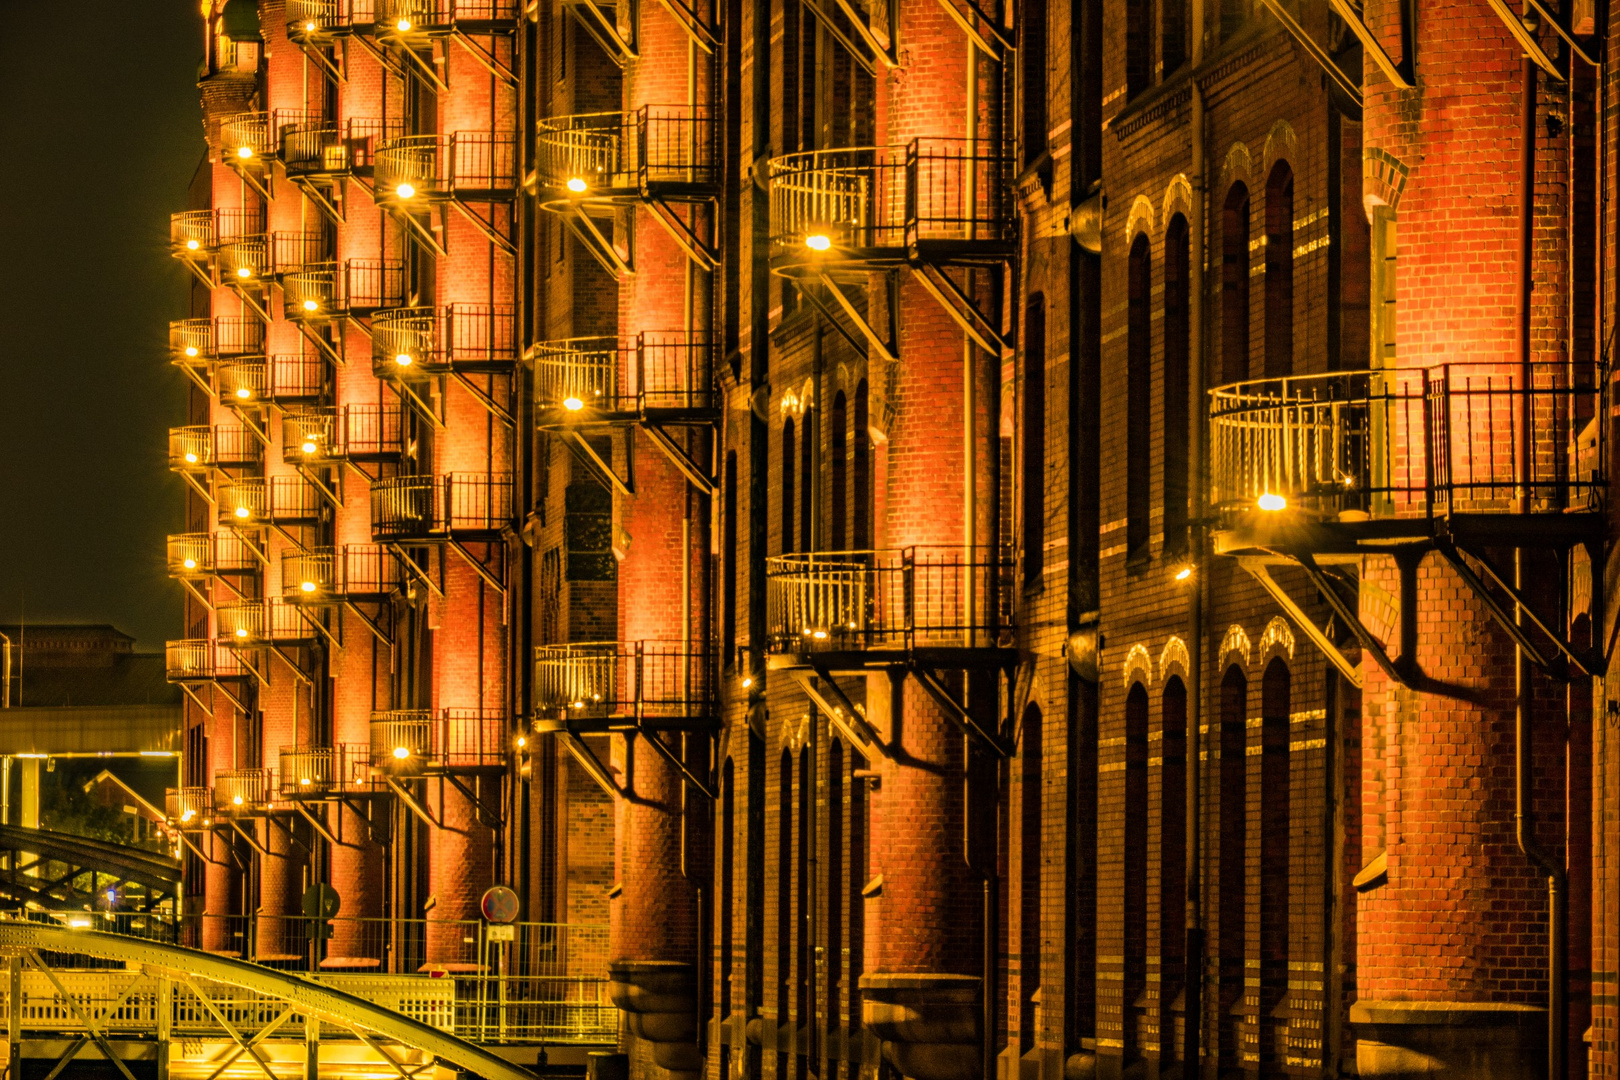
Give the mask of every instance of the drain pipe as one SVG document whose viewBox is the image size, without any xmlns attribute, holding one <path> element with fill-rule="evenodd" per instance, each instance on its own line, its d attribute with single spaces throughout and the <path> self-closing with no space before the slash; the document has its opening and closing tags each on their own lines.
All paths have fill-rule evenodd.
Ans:
<svg viewBox="0 0 1620 1080">
<path fill-rule="evenodd" d="M 1515 648 L 1516 709 L 1515 714 L 1515 832 L 1519 850 L 1546 876 L 1548 896 L 1548 1007 L 1547 1056 L 1549 1080 L 1565 1080 L 1566 1000 L 1566 958 L 1565 951 L 1567 890 L 1565 868 L 1539 846 L 1534 837 L 1534 817 L 1531 791 L 1533 759 L 1533 682 L 1529 659 L 1522 645 Z M 1522 61 L 1521 162 L 1519 221 L 1519 271 L 1518 330 L 1521 373 L 1520 430 L 1527 435 L 1516 440 L 1520 513 L 1528 511 L 1527 471 L 1530 463 L 1527 437 L 1532 419 L 1529 391 L 1532 361 L 1531 304 L 1533 293 L 1534 188 L 1535 174 L 1537 76 L 1535 64 L 1527 57 Z M 1524 595 L 1524 548 L 1515 548 L 1515 588 Z M 1528 624 L 1521 605 L 1515 611 L 1521 628 Z M 1525 21 L 1532 30 L 1534 17 L 1527 3 Z"/>
</svg>

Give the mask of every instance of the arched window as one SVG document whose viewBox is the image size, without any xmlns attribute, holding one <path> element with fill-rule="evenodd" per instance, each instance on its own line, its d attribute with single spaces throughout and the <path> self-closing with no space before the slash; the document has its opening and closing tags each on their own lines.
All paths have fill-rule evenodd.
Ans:
<svg viewBox="0 0 1620 1080">
<path fill-rule="evenodd" d="M 776 1005 L 779 1016 L 788 1017 L 791 1002 L 794 914 L 793 869 L 795 865 L 793 843 L 794 802 L 793 797 L 793 761 L 789 751 L 784 748 L 779 760 L 778 827 L 776 868 L 778 903 L 776 963 L 777 983 Z M 778 1050 L 778 1076 L 787 1076 L 788 1054 Z"/>
<path fill-rule="evenodd" d="M 784 554 L 794 551 L 795 531 L 795 465 L 797 454 L 797 446 L 794 419 L 790 416 L 784 420 L 782 432 L 781 503 L 781 549 Z"/>
<path fill-rule="evenodd" d="M 1035 1032 L 1035 993 L 1040 987 L 1042 862 L 1042 715 L 1038 706 L 1032 702 L 1025 710 L 1021 735 L 1022 748 L 1020 790 L 1020 890 L 1019 901 L 1020 923 L 1020 971 L 1018 1003 L 1022 1049 L 1026 1052 L 1033 1048 Z"/>
<path fill-rule="evenodd" d="M 1159 812 L 1160 853 L 1160 912 L 1159 941 L 1161 996 L 1167 1000 L 1174 997 L 1174 985 L 1182 976 L 1186 926 L 1186 818 L 1185 814 L 1187 698 L 1185 685 L 1179 677 L 1173 675 L 1166 681 L 1161 698 L 1161 786 Z"/>
<path fill-rule="evenodd" d="M 1261 1001 L 1262 1033 L 1259 1046 L 1262 1063 L 1283 1064 L 1278 1058 L 1277 1021 L 1270 1018 L 1287 993 L 1289 948 L 1290 820 L 1290 726 L 1291 690 L 1289 669 L 1280 657 L 1269 662 L 1262 677 L 1260 783 L 1263 797 L 1260 801 L 1260 974 L 1264 993 Z"/>
<path fill-rule="evenodd" d="M 1166 231 L 1164 262 L 1164 333 L 1162 512 L 1165 554 L 1173 556 L 1185 553 L 1187 541 L 1189 452 L 1188 446 L 1189 404 L 1189 233 L 1187 219 L 1179 213 L 1173 217 Z"/>
<path fill-rule="evenodd" d="M 1151 481 L 1151 258 L 1148 237 L 1139 234 L 1130 249 L 1128 269 L 1127 351 L 1126 394 L 1127 401 L 1126 526 L 1127 558 L 1146 555 L 1150 531 Z"/>
<path fill-rule="evenodd" d="M 872 545 L 872 501 L 871 460 L 869 426 L 869 395 L 867 381 L 861 380 L 855 392 L 853 411 L 853 475 L 852 494 L 854 506 L 852 548 L 863 551 Z"/>
<path fill-rule="evenodd" d="M 816 480 L 819 461 L 819 448 L 816 443 L 816 427 L 808 410 L 804 415 L 801 432 L 802 446 L 802 472 L 800 496 L 800 550 L 808 552 L 815 550 L 814 527 L 816 515 Z"/>
<path fill-rule="evenodd" d="M 1249 232 L 1250 200 L 1247 187 L 1240 182 L 1233 185 L 1227 196 L 1222 213 L 1222 269 L 1221 292 L 1222 344 L 1222 381 L 1228 383 L 1241 381 L 1249 378 Z"/>
<path fill-rule="evenodd" d="M 846 530 L 847 507 L 846 502 L 847 469 L 846 414 L 846 395 L 840 390 L 835 396 L 829 415 L 830 493 L 830 532 L 826 546 L 831 550 L 845 550 L 847 541 Z"/>
<path fill-rule="evenodd" d="M 1247 898 L 1247 680 L 1241 668 L 1233 664 L 1227 671 L 1220 686 L 1218 799 L 1218 896 L 1215 952 L 1219 959 L 1222 1003 L 1233 1000 L 1243 991 Z M 1237 1021 L 1228 1007 L 1220 1009 L 1218 1044 L 1222 1070 L 1243 1068 Z"/>
<path fill-rule="evenodd" d="M 1139 682 L 1129 690 L 1125 704 L 1123 822 L 1122 832 L 1123 850 L 1123 1002 L 1132 1020 L 1137 1014 L 1132 1008 L 1146 986 L 1146 960 L 1148 952 L 1147 916 L 1148 728 L 1149 701 L 1146 690 Z M 1128 1063 L 1140 1056 L 1140 1045 L 1136 1039 L 1137 1023 L 1126 1022 L 1126 1058 Z"/>
<path fill-rule="evenodd" d="M 1046 321 L 1043 295 L 1037 294 L 1030 298 L 1026 311 L 1023 384 L 1023 425 L 1022 522 L 1024 577 L 1026 587 L 1040 584 L 1043 567 L 1045 524 L 1045 431 Z"/>
<path fill-rule="evenodd" d="M 734 883 L 735 841 L 735 768 L 733 759 L 728 755 L 723 765 L 721 780 L 720 891 L 720 907 L 722 918 L 720 943 L 721 961 L 721 985 L 719 989 L 719 1011 L 722 1016 L 729 1015 L 733 1010 L 732 980 L 735 928 L 735 887 Z"/>
<path fill-rule="evenodd" d="M 1267 183 L 1266 193 L 1265 296 L 1265 375 L 1269 378 L 1281 378 L 1293 373 L 1293 175 L 1287 163 L 1280 160 L 1274 167 Z"/>
</svg>

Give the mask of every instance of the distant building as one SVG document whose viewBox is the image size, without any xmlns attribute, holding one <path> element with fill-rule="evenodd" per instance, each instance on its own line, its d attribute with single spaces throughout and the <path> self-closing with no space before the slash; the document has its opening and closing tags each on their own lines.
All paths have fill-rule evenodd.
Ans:
<svg viewBox="0 0 1620 1080">
<path fill-rule="evenodd" d="M 179 705 L 181 689 L 165 680 L 163 654 L 136 652 L 135 639 L 109 624 L 52 624 L 19 626 L 0 624 L 0 631 L 11 644 L 8 707 L 36 707 L 140 705 Z"/>
</svg>

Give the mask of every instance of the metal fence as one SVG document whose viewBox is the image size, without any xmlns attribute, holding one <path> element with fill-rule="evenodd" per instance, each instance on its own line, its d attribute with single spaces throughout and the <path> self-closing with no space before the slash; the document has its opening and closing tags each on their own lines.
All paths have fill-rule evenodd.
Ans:
<svg viewBox="0 0 1620 1080">
<path fill-rule="evenodd" d="M 378 311 L 372 323 L 373 366 L 378 376 L 408 378 L 415 374 L 458 369 L 475 370 L 509 370 L 517 361 L 515 311 L 510 305 L 456 304 L 440 307 L 417 306 Z"/>
<path fill-rule="evenodd" d="M 958 646 L 981 647 L 998 645 L 1011 629 L 1010 593 L 1012 560 L 989 549 L 943 546 L 917 546 L 891 550 L 785 554 L 767 559 L 767 618 L 773 649 L 796 651 L 835 648 Z"/>
<path fill-rule="evenodd" d="M 688 105 L 646 105 L 633 112 L 579 114 L 543 119 L 538 122 L 538 165 L 542 183 L 573 198 L 632 189 L 649 194 L 655 186 L 709 186 L 718 182 L 715 123 L 705 107 Z"/>
<path fill-rule="evenodd" d="M 510 757 L 507 715 L 499 710 L 445 708 L 436 713 L 430 710 L 394 710 L 375 712 L 371 718 L 371 767 L 380 775 L 416 775 L 427 769 L 476 769 L 503 767 Z"/>
<path fill-rule="evenodd" d="M 349 544 L 339 549 L 318 548 L 284 551 L 282 567 L 282 592 L 287 599 L 308 602 L 329 601 L 333 599 L 385 596 L 398 588 L 400 581 L 398 562 L 392 552 L 378 544 Z"/>
<path fill-rule="evenodd" d="M 234 601 L 220 602 L 216 608 L 218 633 L 225 643 L 247 646 L 265 643 L 300 643 L 317 639 L 320 634 L 299 609 L 277 596 L 266 600 Z"/>
<path fill-rule="evenodd" d="M 274 354 L 269 357 L 266 364 L 267 374 L 265 394 L 268 400 L 281 404 L 314 400 L 324 395 L 327 387 L 327 364 L 321 356 L 313 352 L 291 354 Z"/>
<path fill-rule="evenodd" d="M 262 161 L 274 153 L 276 148 L 271 138 L 269 113 L 263 110 L 236 114 L 221 120 L 220 133 L 222 151 L 228 162 L 246 163 Z"/>
<path fill-rule="evenodd" d="M 1290 506 L 1321 515 L 1403 517 L 1452 512 L 1556 512 L 1597 507 L 1605 484 L 1601 471 L 1602 392 L 1594 373 L 1580 374 L 1561 364 L 1451 364 L 1430 368 L 1403 368 L 1248 381 L 1211 391 L 1211 502 L 1230 509 L 1257 505 L 1262 496 L 1281 497 Z"/>
<path fill-rule="evenodd" d="M 279 791 L 283 798 L 311 798 L 336 793 L 371 791 L 369 744 L 341 744 L 330 747 L 293 746 L 280 748 L 278 758 Z"/>
<path fill-rule="evenodd" d="M 516 191 L 516 137 L 510 133 L 486 131 L 460 131 L 448 134 L 404 135 L 386 141 L 374 153 L 374 177 L 380 195 L 401 200 L 447 198 L 459 195 L 499 197 Z"/>
<path fill-rule="evenodd" d="M 534 696 L 537 716 L 559 720 L 627 717 L 657 721 L 695 719 L 713 716 L 713 657 L 703 642 L 659 641 L 630 641 L 539 646 L 535 651 Z"/>
<path fill-rule="evenodd" d="M 219 530 L 211 532 L 197 532 L 169 535 L 167 539 L 167 568 L 172 577 L 200 577 L 218 573 L 254 573 L 261 567 L 256 557 L 240 537 L 229 531 Z"/>
<path fill-rule="evenodd" d="M 255 317 L 228 316 L 213 318 L 194 318 L 170 321 L 169 345 L 172 359 L 179 363 L 197 363 L 215 359 L 262 355 L 264 348 L 264 324 Z"/>
<path fill-rule="evenodd" d="M 480 25 L 512 23 L 517 17 L 517 0 L 375 0 L 377 21 L 400 30 L 445 31 L 463 24 Z"/>
<path fill-rule="evenodd" d="M 200 471 L 211 467 L 228 468 L 257 466 L 263 462 L 263 446 L 251 431 L 240 425 L 189 425 L 169 429 L 168 444 L 169 468 L 180 471 Z"/>
<path fill-rule="evenodd" d="M 182 257 L 204 257 L 213 251 L 216 245 L 216 211 L 209 209 L 177 212 L 170 215 L 170 242 L 173 253 Z"/>
<path fill-rule="evenodd" d="M 321 496 L 317 488 L 300 476 L 278 476 L 267 479 L 251 478 L 230 480 L 218 485 L 218 518 L 221 524 L 241 527 L 267 523 L 284 524 L 305 524 L 317 521 L 321 513 Z"/>
<path fill-rule="evenodd" d="M 536 406 L 541 409 L 587 410 L 613 412 L 645 410 L 700 410 L 712 407 L 712 377 L 716 344 L 710 335 L 685 331 L 644 331 L 632 339 L 593 337 L 555 340 L 537 345 L 534 356 Z"/>
<path fill-rule="evenodd" d="M 383 478 L 371 485 L 373 537 L 380 540 L 432 539 L 462 533 L 495 533 L 511 526 L 513 510 L 510 473 L 453 473 L 441 476 L 402 476 Z"/>
</svg>

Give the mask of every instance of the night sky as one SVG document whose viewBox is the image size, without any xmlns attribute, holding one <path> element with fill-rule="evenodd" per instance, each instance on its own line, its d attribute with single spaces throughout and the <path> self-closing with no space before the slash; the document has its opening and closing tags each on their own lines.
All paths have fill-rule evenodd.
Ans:
<svg viewBox="0 0 1620 1080">
<path fill-rule="evenodd" d="M 166 255 L 168 213 L 185 208 L 186 188 L 204 152 L 195 80 L 202 41 L 195 0 L 0 0 L 0 479 L 0 622 L 17 621 L 25 598 L 28 622 L 112 622 L 152 650 L 180 632 L 181 593 L 164 574 L 163 536 L 182 527 L 182 481 L 165 470 L 166 428 L 184 422 L 184 377 L 166 361 L 166 321 L 184 316 L 186 271 Z"/>
</svg>

